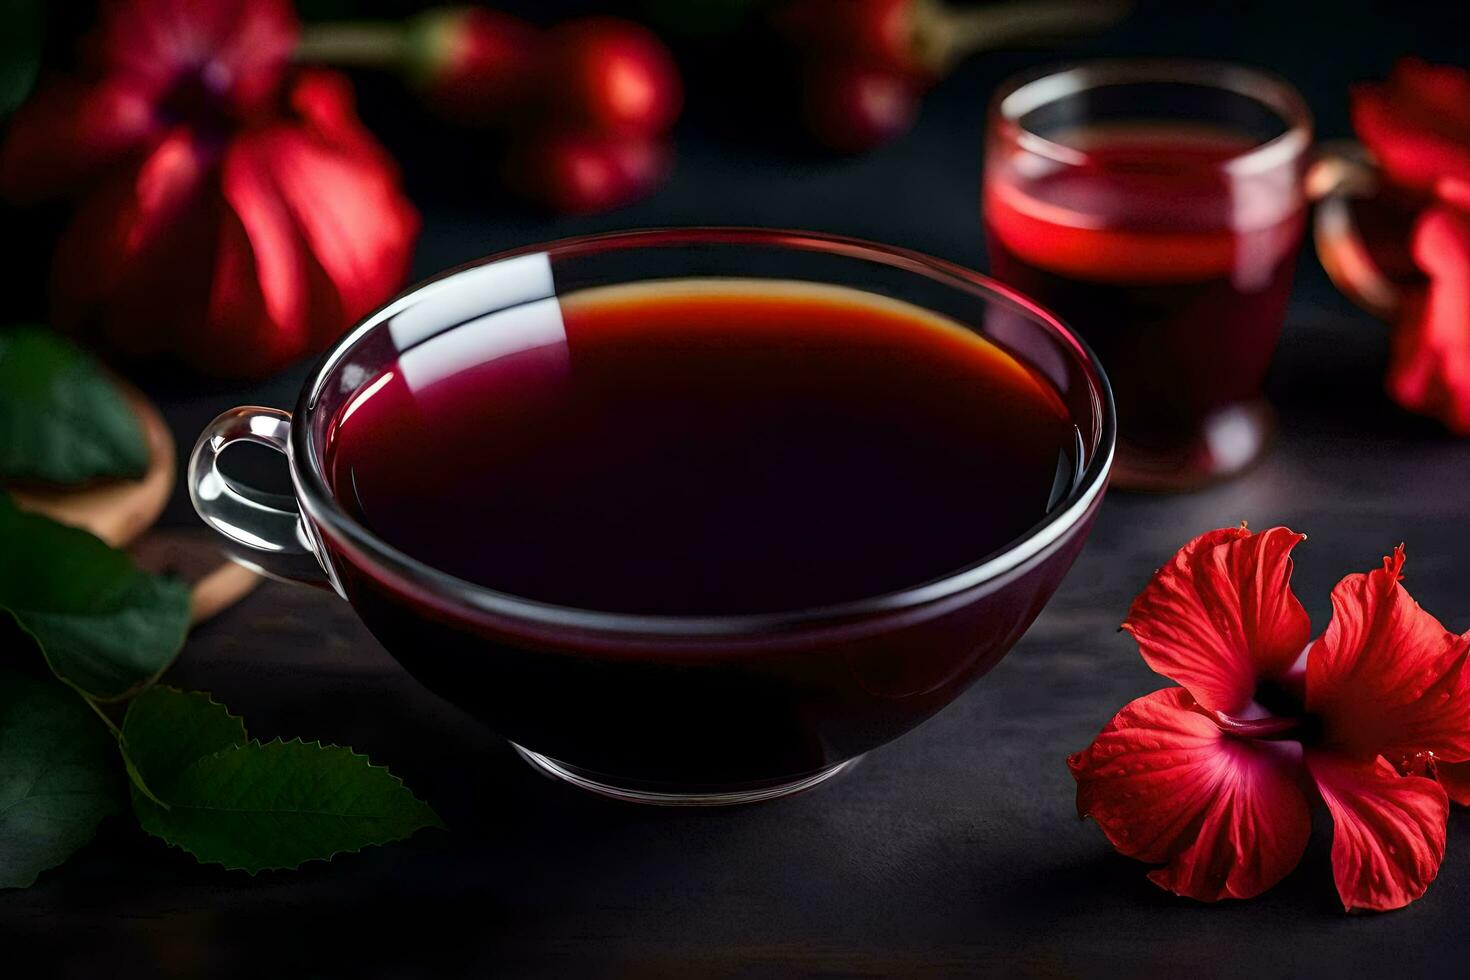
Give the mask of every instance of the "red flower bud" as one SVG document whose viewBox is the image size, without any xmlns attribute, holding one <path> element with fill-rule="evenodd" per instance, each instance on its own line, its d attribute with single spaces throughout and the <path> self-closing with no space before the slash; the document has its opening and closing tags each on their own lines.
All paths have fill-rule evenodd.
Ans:
<svg viewBox="0 0 1470 980">
<path fill-rule="evenodd" d="M 536 133 L 524 137 L 513 146 L 506 165 L 508 182 L 524 197 L 562 213 L 589 213 L 609 210 L 645 196 L 663 180 L 671 166 L 672 148 L 665 139 L 642 137 L 613 137 L 577 132 L 559 131 Z"/>
<path fill-rule="evenodd" d="M 506 120 L 526 103 L 534 86 L 540 51 L 541 34 L 531 24 L 511 15 L 483 7 L 432 10 L 414 21 L 410 44 L 410 73 L 429 105 L 446 118 L 465 125 L 488 125 Z"/>
<path fill-rule="evenodd" d="M 608 16 L 568 21 L 552 29 L 547 38 L 547 58 L 542 70 L 552 113 L 564 123 L 604 133 L 649 136 L 665 133 L 677 118 L 682 107 L 682 88 L 678 69 L 670 52 L 653 33 L 633 23 Z"/>
<path fill-rule="evenodd" d="M 79 200 L 75 214 L 59 245 L 53 272 L 53 310 L 58 324 L 84 332 L 114 350 L 134 356 L 170 355 L 211 374 L 258 376 L 324 347 L 348 326 L 392 294 L 405 276 L 419 218 L 401 193 L 396 166 L 354 115 L 350 86 L 342 76 L 324 71 L 287 73 L 286 59 L 295 40 L 295 23 L 286 0 L 136 0 L 108 6 L 83 74 L 52 82 L 15 116 L 0 151 L 0 191 L 14 201 L 68 193 Z"/>
<path fill-rule="evenodd" d="M 894 72 L 924 76 L 931 68 L 920 59 L 916 42 L 915 0 L 795 0 L 778 6 L 772 16 L 774 27 L 785 39 L 806 53 L 827 59 L 862 63 Z"/>
<path fill-rule="evenodd" d="M 917 88 L 911 80 L 894 72 L 853 63 L 819 63 L 809 67 L 802 79 L 802 110 L 804 122 L 813 136 L 826 147 L 845 152 L 858 152 L 892 140 L 910 128 L 917 114 L 920 98 Z"/>
</svg>

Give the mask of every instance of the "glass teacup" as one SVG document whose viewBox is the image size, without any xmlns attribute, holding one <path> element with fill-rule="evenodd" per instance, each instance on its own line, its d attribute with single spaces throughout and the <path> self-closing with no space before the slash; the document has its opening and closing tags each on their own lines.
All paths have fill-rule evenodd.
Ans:
<svg viewBox="0 0 1470 980">
<path fill-rule="evenodd" d="M 685 229 L 603 235 L 526 248 L 451 271 L 402 295 L 341 338 L 309 377 L 294 413 L 246 406 L 221 414 L 201 436 L 190 463 L 189 484 L 197 511 L 225 538 L 233 558 L 272 575 L 336 589 L 384 645 L 423 684 L 485 720 L 534 765 L 577 786 L 620 799 L 669 804 L 721 804 L 766 799 L 806 789 L 846 769 L 862 754 L 903 734 L 948 704 L 1009 651 L 1051 596 L 1082 546 L 1102 498 L 1112 459 L 1115 424 L 1108 384 L 1093 354 L 1060 321 L 1017 294 L 961 267 L 903 250 L 811 233 L 742 229 Z M 691 613 L 583 607 L 486 587 L 414 556 L 369 528 L 332 480 L 332 441 L 361 404 L 392 382 L 390 371 L 407 360 L 451 364 L 444 351 L 520 350 L 500 335 L 513 324 L 560 322 L 570 298 L 600 288 L 647 282 L 662 290 L 697 280 L 844 290 L 941 320 L 965 341 L 992 345 L 1047 385 L 1075 440 L 1045 513 L 1011 539 L 921 582 L 818 606 Z M 216 466 L 219 453 L 240 440 L 269 445 L 287 455 L 295 498 L 271 497 L 231 483 Z M 552 355 L 566 339 L 538 334 Z"/>
</svg>

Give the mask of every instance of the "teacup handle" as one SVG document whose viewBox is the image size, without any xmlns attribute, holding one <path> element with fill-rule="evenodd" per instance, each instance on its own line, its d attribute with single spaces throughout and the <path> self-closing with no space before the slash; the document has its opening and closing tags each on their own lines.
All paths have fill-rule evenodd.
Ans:
<svg viewBox="0 0 1470 980">
<path fill-rule="evenodd" d="M 218 458 L 225 449 L 239 442 L 253 442 L 287 454 L 292 415 L 278 409 L 250 406 L 231 409 L 218 416 L 204 430 L 194 448 L 189 461 L 187 484 L 192 502 L 199 516 L 226 540 L 226 552 L 236 563 L 273 577 L 331 589 L 334 584 L 317 555 L 294 498 L 235 485 L 218 468 Z"/>
<path fill-rule="evenodd" d="M 1385 320 L 1393 319 L 1401 302 L 1400 290 L 1376 265 L 1356 225 L 1350 203 L 1353 198 L 1370 195 L 1377 186 L 1378 172 L 1366 150 L 1353 140 L 1322 143 L 1307 174 L 1306 183 L 1308 197 L 1316 203 L 1313 221 L 1313 237 L 1318 256 L 1329 277 L 1342 293 L 1359 306 Z"/>
</svg>

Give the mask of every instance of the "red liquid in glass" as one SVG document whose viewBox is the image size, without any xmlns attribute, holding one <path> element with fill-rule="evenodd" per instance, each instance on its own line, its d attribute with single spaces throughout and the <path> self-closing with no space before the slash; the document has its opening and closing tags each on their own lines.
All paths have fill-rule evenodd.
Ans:
<svg viewBox="0 0 1470 980">
<path fill-rule="evenodd" d="M 1041 520 L 1074 478 L 1073 432 L 1056 392 L 1009 355 L 968 331 L 911 307 L 841 289 L 793 286 L 769 292 L 684 283 L 573 294 L 528 322 L 464 326 L 426 343 L 453 346 L 453 357 L 411 351 L 346 409 L 332 441 L 328 471 L 341 504 L 380 538 L 419 561 L 477 585 L 554 604 L 604 611 L 707 615 L 795 610 L 884 594 L 946 575 L 1001 548 Z M 522 351 L 518 329 L 537 343 Z"/>
<path fill-rule="evenodd" d="M 1121 439 L 1135 446 L 1166 448 L 1190 441 L 1212 413 L 1257 397 L 1279 335 L 1303 223 L 1300 195 L 1289 174 L 1256 178 L 1228 174 L 1220 166 L 1255 145 L 1232 134 L 1201 127 L 1145 126 L 1086 129 L 1061 141 L 1086 151 L 1086 165 L 1058 167 L 1039 158 L 1019 159 L 986 179 L 984 205 L 993 275 L 1051 308 L 1086 337 L 1107 370 L 1117 401 Z"/>
<path fill-rule="evenodd" d="M 461 579 L 526 598 L 604 612 L 712 615 L 786 611 L 866 598 L 932 580 L 976 562 L 1026 534 L 1076 482 L 1078 436 L 1055 388 L 1008 354 L 967 330 L 912 306 L 841 288 L 790 283 L 680 280 L 575 293 L 465 324 L 413 347 L 345 404 L 328 448 L 327 471 L 341 505 L 390 546 Z M 1077 553 L 1096 503 L 1069 533 L 1006 576 L 912 608 L 825 621 L 820 627 L 721 634 L 602 634 L 450 612 L 333 548 L 342 586 L 373 633 L 419 680 L 482 716 L 512 741 L 619 784 L 721 790 L 779 783 L 822 770 L 890 740 L 933 714 L 998 661 L 1034 619 Z"/>
</svg>

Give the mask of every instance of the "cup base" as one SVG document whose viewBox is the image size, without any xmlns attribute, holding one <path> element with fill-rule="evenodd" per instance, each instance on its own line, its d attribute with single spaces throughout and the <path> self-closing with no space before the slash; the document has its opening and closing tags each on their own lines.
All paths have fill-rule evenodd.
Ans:
<svg viewBox="0 0 1470 980">
<path fill-rule="evenodd" d="M 723 791 L 655 791 L 642 786 L 631 785 L 563 763 L 511 742 L 511 747 L 528 763 L 542 774 L 598 795 L 627 802 L 661 806 L 724 806 L 759 802 L 798 794 L 814 787 L 856 766 L 862 756 L 844 761 L 816 773 L 783 783 Z"/>
<path fill-rule="evenodd" d="M 1263 397 L 1223 408 L 1209 416 L 1194 439 L 1177 446 L 1165 447 L 1140 444 L 1120 435 L 1110 486 L 1126 490 L 1167 493 L 1199 489 L 1240 475 L 1259 461 L 1269 447 L 1275 431 L 1275 412 Z"/>
</svg>

